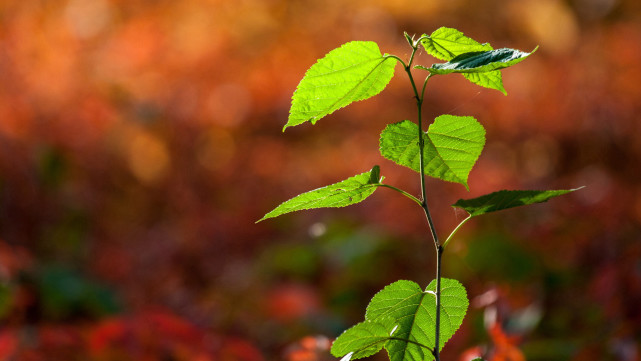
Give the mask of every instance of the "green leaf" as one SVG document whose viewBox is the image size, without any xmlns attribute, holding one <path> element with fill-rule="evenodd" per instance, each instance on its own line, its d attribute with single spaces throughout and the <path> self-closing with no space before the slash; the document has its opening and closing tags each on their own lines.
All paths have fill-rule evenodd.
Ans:
<svg viewBox="0 0 641 361">
<path fill-rule="evenodd" d="M 502 74 L 499 69 L 494 71 L 487 72 L 481 73 L 466 73 L 462 74 L 466 79 L 475 84 L 486 88 L 498 90 L 505 95 L 507 94 L 502 82 Z"/>
<path fill-rule="evenodd" d="M 487 43 L 481 44 L 474 40 L 466 36 L 458 30 L 453 28 L 441 27 L 433 32 L 429 37 L 421 41 L 421 42 L 427 53 L 441 60 L 448 61 L 457 56 L 469 52 L 488 51 L 494 49 Z"/>
<path fill-rule="evenodd" d="M 492 46 L 487 43 L 482 44 L 466 36 L 461 32 L 455 29 L 445 27 L 441 27 L 435 31 L 426 39 L 421 42 L 427 53 L 441 60 L 448 61 L 457 56 L 469 52 L 488 51 L 493 50 Z M 464 77 L 474 84 L 484 87 L 501 91 L 505 95 L 507 95 L 502 83 L 502 76 L 500 71 L 491 71 L 493 72 L 463 74 Z M 425 70 L 429 68 L 420 67 Z"/>
<path fill-rule="evenodd" d="M 352 177 L 337 183 L 301 194 L 283 203 L 267 214 L 257 222 L 291 212 L 302 210 L 320 208 L 335 208 L 342 207 L 358 203 L 362 201 L 372 194 L 383 178 L 380 175 L 380 167 L 377 165 L 370 171 Z"/>
<path fill-rule="evenodd" d="M 390 339 L 391 333 L 395 331 L 395 324 L 393 319 L 387 318 L 382 318 L 378 321 L 373 321 L 367 320 L 361 323 L 355 325 L 341 334 L 333 343 L 331 349 L 331 353 L 336 357 L 349 356 L 345 360 L 362 358 L 373 355 L 382 349 L 384 344 Z"/>
<path fill-rule="evenodd" d="M 503 190 L 495 192 L 472 199 L 465 200 L 461 199 L 451 206 L 464 209 L 472 216 L 477 216 L 510 208 L 544 202 L 552 198 L 572 192 L 581 188 L 566 190 L 549 190 L 545 191 L 525 190 Z"/>
<path fill-rule="evenodd" d="M 424 136 L 424 172 L 433 177 L 447 181 L 459 183 L 468 188 L 467 181 L 469 173 L 480 155 L 485 143 L 485 130 L 473 117 L 465 116 L 441 115 L 435 119 Z M 400 165 L 408 167 L 419 173 L 420 166 L 418 138 L 418 125 L 408 120 L 388 125 L 382 132 L 380 140 L 380 151 L 382 156 Z"/>
<path fill-rule="evenodd" d="M 503 48 L 495 50 L 465 53 L 457 56 L 445 63 L 434 64 L 427 70 L 434 74 L 465 73 L 480 73 L 487 72 L 504 68 L 514 65 L 524 60 L 536 50 L 535 48 L 530 54 L 522 51 L 508 48 Z"/>
<path fill-rule="evenodd" d="M 309 121 L 313 124 L 319 119 L 353 102 L 366 99 L 375 96 L 385 88 L 393 76 L 396 60 L 382 55 L 377 44 L 373 42 L 353 41 L 331 51 L 323 58 L 317 61 L 306 73 L 293 95 L 288 121 L 283 130 L 290 126 L 294 126 Z"/>
<path fill-rule="evenodd" d="M 424 291 L 419 285 L 410 281 L 401 280 L 387 286 L 372 298 L 366 312 L 365 320 L 376 321 L 380 319 L 390 318 L 396 321 L 398 328 L 394 333 L 395 338 L 391 340 L 384 346 L 388 352 L 391 361 L 418 360 L 431 359 L 431 354 L 421 345 L 435 345 L 436 293 L 435 295 L 436 281 L 432 281 Z M 446 343 L 461 325 L 469 304 L 465 288 L 456 280 L 441 278 L 441 315 L 439 349 Z"/>
</svg>

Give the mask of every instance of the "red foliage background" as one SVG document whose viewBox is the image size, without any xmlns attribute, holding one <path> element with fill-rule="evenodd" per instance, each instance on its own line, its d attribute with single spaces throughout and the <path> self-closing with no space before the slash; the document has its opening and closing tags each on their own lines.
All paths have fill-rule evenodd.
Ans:
<svg viewBox="0 0 641 361">
<path fill-rule="evenodd" d="M 444 360 L 464 360 L 480 354 L 491 360 L 639 360 L 641 349 L 641 192 L 639 160 L 641 156 L 641 6 L 637 0 L 385 1 L 184 0 L 180 1 L 73 0 L 50 2 L 33 0 L 0 2 L 0 360 L 199 360 L 328 359 L 328 341 L 352 323 L 360 321 L 368 299 L 381 287 L 402 277 L 426 284 L 433 276 L 432 251 L 421 214 L 410 203 L 383 189 L 362 204 L 348 209 L 302 213 L 254 224 L 262 215 L 292 195 L 343 179 L 379 164 L 389 183 L 417 192 L 415 175 L 379 157 L 378 135 L 386 123 L 414 118 L 413 104 L 404 74 L 399 70 L 383 95 L 351 106 L 313 125 L 302 125 L 281 133 L 292 93 L 307 68 L 328 51 L 350 40 L 375 40 L 385 52 L 409 56 L 402 31 L 418 35 L 448 25 L 494 47 L 541 48 L 523 64 L 503 72 L 508 96 L 474 86 L 457 76 L 431 80 L 424 112 L 429 119 L 443 113 L 475 116 L 487 129 L 487 146 L 470 177 L 470 194 L 459 185 L 428 181 L 438 231 L 445 233 L 463 218 L 448 206 L 461 197 L 469 198 L 500 189 L 535 188 L 548 189 L 587 186 L 584 190 L 542 205 L 486 217 L 466 226 L 446 253 L 444 276 L 462 280 L 473 303 L 464 325 L 445 349 Z M 428 66 L 435 60 L 421 53 L 417 61 Z"/>
</svg>

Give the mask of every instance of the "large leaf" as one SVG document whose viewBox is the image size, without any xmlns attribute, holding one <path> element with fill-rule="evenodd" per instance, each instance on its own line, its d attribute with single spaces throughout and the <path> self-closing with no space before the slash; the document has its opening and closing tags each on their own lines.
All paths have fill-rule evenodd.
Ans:
<svg viewBox="0 0 641 361">
<path fill-rule="evenodd" d="M 267 214 L 257 222 L 284 214 L 296 211 L 317 208 L 342 207 L 358 203 L 362 201 L 372 194 L 381 181 L 379 166 L 374 166 L 371 171 L 357 175 L 337 183 L 301 194 L 283 203 Z"/>
<path fill-rule="evenodd" d="M 469 173 L 480 155 L 485 143 L 485 129 L 472 117 L 466 116 L 440 115 L 435 120 L 424 135 L 424 170 L 426 174 L 443 180 L 462 184 L 468 189 L 467 182 Z M 389 125 L 383 130 L 380 140 L 380 151 L 383 157 L 419 172 L 420 166 L 418 136 L 419 131 L 417 125 L 409 120 Z"/>
<path fill-rule="evenodd" d="M 395 339 L 390 339 L 384 346 L 388 352 L 391 361 L 422 360 L 431 359 L 431 353 L 420 345 L 435 345 L 436 293 L 435 295 L 436 281 L 432 281 L 424 291 L 419 285 L 413 282 L 401 280 L 387 286 L 373 297 L 368 306 L 365 318 L 371 321 L 390 318 L 395 320 L 398 328 L 394 333 Z M 439 349 L 447 342 L 460 326 L 464 318 L 468 305 L 467 295 L 464 287 L 456 280 L 441 278 L 440 334 Z"/>
<path fill-rule="evenodd" d="M 525 190 L 503 190 L 468 200 L 461 199 L 451 206 L 464 209 L 472 216 L 477 216 L 510 208 L 544 202 L 552 198 L 572 192 L 581 188 L 566 190 L 549 190 L 545 191 Z"/>
<path fill-rule="evenodd" d="M 495 50 L 465 53 L 457 56 L 445 63 L 434 64 L 429 68 L 423 68 L 434 74 L 465 73 L 482 73 L 496 70 L 508 67 L 516 64 L 524 60 L 536 50 L 529 53 L 514 49 L 505 48 Z"/>
<path fill-rule="evenodd" d="M 355 325 L 341 334 L 333 343 L 331 349 L 332 356 L 343 357 L 343 361 L 361 358 L 373 355 L 382 349 L 384 344 L 389 340 L 396 329 L 395 321 L 390 318 L 382 318 L 378 321 L 373 321 L 367 320 L 361 323 Z"/>
<path fill-rule="evenodd" d="M 353 41 L 331 51 L 323 58 L 319 60 L 309 69 L 293 94 L 288 122 L 283 129 L 309 121 L 313 124 L 319 119 L 353 102 L 366 99 L 376 95 L 384 89 L 393 76 L 396 60 L 382 55 L 376 42 Z"/>
<path fill-rule="evenodd" d="M 445 27 L 441 27 L 433 32 L 430 36 L 421 42 L 427 53 L 435 57 L 440 60 L 448 61 L 459 55 L 470 52 L 486 51 L 493 50 L 492 46 L 487 43 L 482 44 L 466 36 L 461 32 L 455 29 Z M 500 71 L 496 70 L 491 72 L 462 74 L 463 76 L 471 82 L 480 86 L 501 91 L 505 95 L 507 94 L 502 83 L 502 75 Z"/>
<path fill-rule="evenodd" d="M 422 40 L 421 42 L 427 53 L 435 57 L 440 60 L 448 61 L 457 56 L 465 53 L 492 50 L 494 49 L 487 43 L 482 44 L 466 36 L 458 30 L 453 28 L 441 27 L 433 32 L 428 38 Z"/>
</svg>

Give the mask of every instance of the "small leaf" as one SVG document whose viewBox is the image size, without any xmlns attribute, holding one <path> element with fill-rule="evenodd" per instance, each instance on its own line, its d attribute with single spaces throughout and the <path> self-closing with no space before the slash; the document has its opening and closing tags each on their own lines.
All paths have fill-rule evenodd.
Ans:
<svg viewBox="0 0 641 361">
<path fill-rule="evenodd" d="M 427 133 L 423 133 L 424 139 L 424 171 L 429 175 L 443 180 L 462 184 L 467 188 L 468 175 L 479 156 L 485 144 L 485 129 L 472 117 L 465 116 L 441 115 L 430 126 Z M 419 173 L 420 166 L 418 136 L 418 125 L 408 120 L 389 125 L 383 130 L 380 140 L 380 151 L 382 156 L 400 165 L 408 167 Z"/>
<path fill-rule="evenodd" d="M 549 190 L 545 191 L 523 190 L 503 190 L 468 200 L 461 199 L 451 206 L 464 209 L 472 216 L 476 216 L 515 207 L 545 202 L 550 199 L 558 196 L 572 192 L 581 188 L 566 190 Z"/>
<path fill-rule="evenodd" d="M 382 55 L 377 44 L 373 42 L 359 41 L 353 41 L 331 51 L 324 57 L 316 62 L 306 73 L 293 95 L 288 121 L 283 129 L 309 121 L 313 124 L 319 119 L 353 102 L 366 99 L 375 96 L 385 88 L 393 76 L 396 60 Z"/>
<path fill-rule="evenodd" d="M 461 32 L 453 28 L 442 27 L 433 32 L 427 39 L 421 41 L 427 53 L 441 60 L 448 61 L 457 56 L 469 52 L 488 51 L 493 50 L 492 46 L 487 43 L 481 44 L 474 40 L 466 36 Z M 471 82 L 480 86 L 500 91 L 505 95 L 507 95 L 502 83 L 502 76 L 499 70 L 485 73 L 463 74 L 463 76 Z M 429 69 L 423 67 L 424 71 Z"/>
<path fill-rule="evenodd" d="M 470 52 L 487 51 L 492 50 L 492 47 L 488 43 L 481 44 L 474 40 L 466 36 L 458 30 L 453 28 L 441 27 L 433 32 L 429 37 L 421 41 L 421 42 L 427 53 L 437 58 L 438 59 L 448 61 L 459 55 Z"/>
<path fill-rule="evenodd" d="M 345 357 L 349 356 L 349 359 L 357 359 L 373 355 L 382 349 L 384 344 L 390 339 L 390 332 L 395 327 L 394 320 L 387 318 L 383 318 L 378 321 L 373 321 L 367 320 L 361 323 L 355 325 L 342 333 L 333 343 L 331 349 L 331 353 L 336 357 Z"/>
<path fill-rule="evenodd" d="M 522 52 L 518 50 L 506 48 L 479 52 L 471 52 L 462 54 L 455 57 L 448 62 L 444 63 L 434 64 L 427 70 L 434 74 L 465 73 L 480 73 L 487 72 L 504 68 L 514 65 L 524 60 L 536 50 L 535 48 L 531 53 Z"/>
<path fill-rule="evenodd" d="M 436 281 L 432 281 L 424 291 L 414 282 L 401 280 L 387 286 L 372 298 L 366 312 L 366 320 L 375 321 L 388 318 L 394 319 L 398 325 L 398 329 L 395 333 L 395 338 L 390 340 L 385 346 L 389 354 L 391 361 L 416 360 L 422 360 L 431 357 L 429 350 L 435 343 L 435 330 L 436 300 L 435 295 Z M 440 350 L 461 325 L 469 304 L 465 288 L 456 280 L 441 278 L 441 317 L 439 346 Z"/>
<path fill-rule="evenodd" d="M 381 180 L 379 166 L 374 166 L 370 172 L 366 172 L 352 177 L 337 183 L 301 194 L 283 203 L 267 214 L 257 222 L 291 212 L 302 210 L 320 208 L 337 208 L 359 203 L 371 195 L 379 184 Z"/>
</svg>

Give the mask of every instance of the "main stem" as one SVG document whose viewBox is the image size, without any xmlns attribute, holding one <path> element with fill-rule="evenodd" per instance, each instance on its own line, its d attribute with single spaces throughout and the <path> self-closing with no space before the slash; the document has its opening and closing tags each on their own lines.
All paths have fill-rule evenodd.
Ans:
<svg viewBox="0 0 641 361">
<path fill-rule="evenodd" d="M 435 346 L 433 352 L 436 361 L 440 361 L 440 319 L 441 297 L 441 267 L 442 256 L 444 248 L 440 243 L 432 219 L 427 202 L 425 182 L 424 163 L 424 156 L 423 152 L 424 146 L 424 139 L 422 127 L 422 107 L 425 89 L 427 82 L 431 76 L 431 74 L 426 77 L 423 87 L 419 94 L 418 90 L 411 72 L 411 68 L 414 57 L 422 39 L 420 38 L 412 44 L 413 50 L 407 65 L 401 62 L 409 78 L 414 92 L 417 105 L 419 152 L 419 169 L 421 189 L 421 207 L 423 208 L 428 224 L 434 243 L 436 251 L 436 300 L 435 333 Z"/>
</svg>

